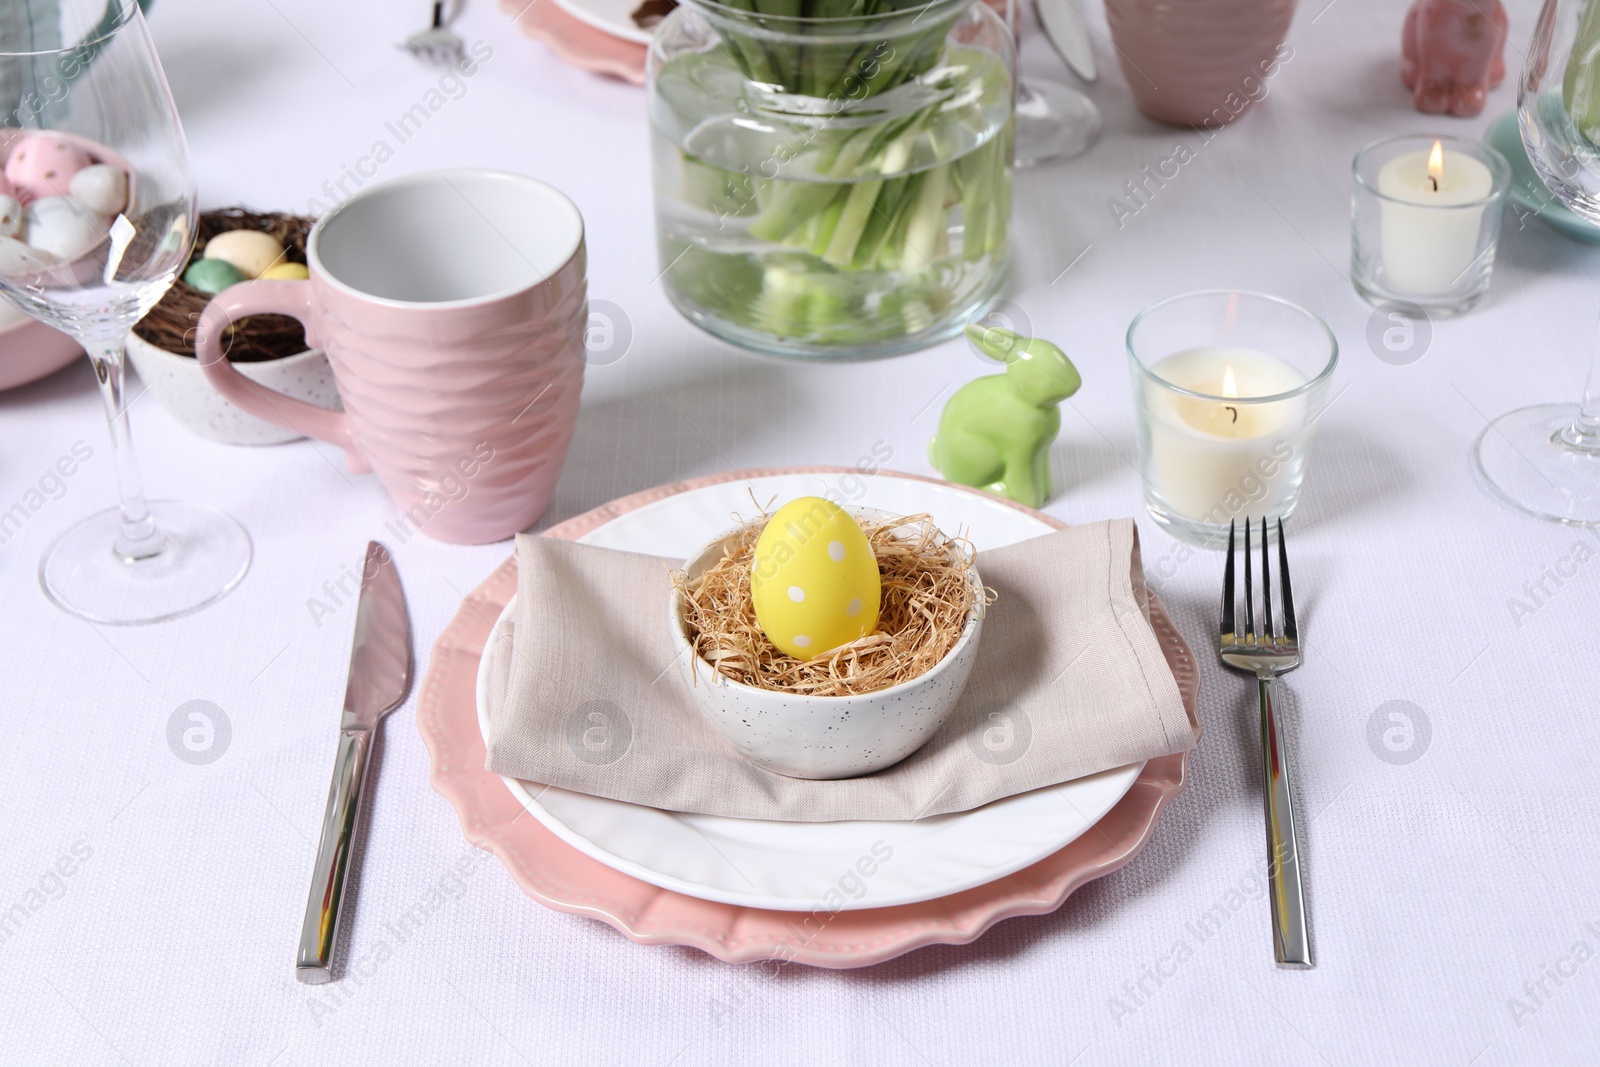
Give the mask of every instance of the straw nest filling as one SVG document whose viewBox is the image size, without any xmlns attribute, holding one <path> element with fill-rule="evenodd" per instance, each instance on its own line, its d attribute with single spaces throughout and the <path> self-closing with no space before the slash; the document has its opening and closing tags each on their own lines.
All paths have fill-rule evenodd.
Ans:
<svg viewBox="0 0 1600 1067">
<path fill-rule="evenodd" d="M 877 632 L 806 661 L 780 651 L 764 634 L 753 610 L 750 577 L 755 548 L 767 518 L 744 527 L 729 539 L 723 558 L 692 580 L 682 571 L 673 573 L 673 583 L 683 596 L 685 632 L 695 652 L 728 680 L 760 689 L 816 696 L 850 696 L 874 692 L 918 678 L 938 664 L 960 640 L 968 614 L 976 605 L 981 613 L 995 599 L 992 590 L 974 588 L 971 542 L 941 534 L 926 513 L 883 520 L 867 519 L 861 523 L 878 562 L 882 591 Z"/>
<path fill-rule="evenodd" d="M 306 241 L 315 219 L 278 213 L 263 213 L 235 207 L 205 212 L 198 219 L 195 247 L 184 270 L 203 257 L 208 241 L 222 232 L 241 229 L 258 230 L 272 235 L 286 249 L 285 262 L 306 264 Z M 133 328 L 140 338 L 158 348 L 182 356 L 195 357 L 194 342 L 201 316 L 212 297 L 189 287 L 180 277 L 151 311 Z M 227 327 L 221 344 L 229 362 L 262 362 L 296 355 L 308 349 L 302 324 L 292 317 L 274 314 L 259 314 L 242 318 Z"/>
</svg>

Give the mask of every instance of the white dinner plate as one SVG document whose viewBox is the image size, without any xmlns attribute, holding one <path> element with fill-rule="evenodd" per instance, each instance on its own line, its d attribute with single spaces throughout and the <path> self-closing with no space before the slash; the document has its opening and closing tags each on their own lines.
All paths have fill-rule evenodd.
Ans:
<svg viewBox="0 0 1600 1067">
<path fill-rule="evenodd" d="M 655 885 L 703 899 L 747 907 L 793 911 L 865 909 L 915 903 L 967 890 L 1027 867 L 1074 841 L 1123 797 L 1144 765 L 1136 763 L 997 801 L 975 810 L 903 822 L 788 823 L 670 812 L 505 778 L 506 785 L 532 815 L 568 844 L 615 869 Z M 882 474 L 786 474 L 700 487 L 625 512 L 580 538 L 585 544 L 683 559 L 737 522 L 797 496 L 812 495 L 903 514 L 928 512 L 942 531 L 966 534 L 979 550 L 1001 546 L 1050 532 L 1045 523 L 989 497 L 956 487 Z M 486 655 L 478 672 L 477 701 L 480 729 L 486 731 Z M 500 618 L 513 612 L 514 597 Z"/>
<path fill-rule="evenodd" d="M 653 36 L 652 31 L 640 28 L 631 17 L 639 5 L 639 0 L 555 0 L 557 6 L 581 21 L 607 34 L 640 44 L 649 45 Z"/>
</svg>

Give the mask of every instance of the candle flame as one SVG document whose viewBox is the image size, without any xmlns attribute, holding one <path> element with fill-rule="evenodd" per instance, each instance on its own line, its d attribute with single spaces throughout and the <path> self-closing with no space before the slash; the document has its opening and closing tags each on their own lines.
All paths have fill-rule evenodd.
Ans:
<svg viewBox="0 0 1600 1067">
<path fill-rule="evenodd" d="M 1428 157 L 1427 170 L 1429 177 L 1433 179 L 1436 187 L 1438 182 L 1443 176 L 1443 157 L 1442 144 L 1441 140 L 1436 140 Z"/>
<path fill-rule="evenodd" d="M 1225 369 L 1222 386 L 1222 396 L 1226 398 L 1237 398 L 1239 394 L 1234 371 L 1230 364 Z"/>
</svg>

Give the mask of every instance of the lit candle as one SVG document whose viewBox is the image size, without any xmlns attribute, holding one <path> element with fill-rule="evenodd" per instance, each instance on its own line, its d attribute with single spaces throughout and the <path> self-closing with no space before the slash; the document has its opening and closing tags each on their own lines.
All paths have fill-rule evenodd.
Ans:
<svg viewBox="0 0 1600 1067">
<path fill-rule="evenodd" d="M 1399 155 L 1385 163 L 1378 174 L 1378 191 L 1385 199 L 1381 205 L 1381 249 L 1386 280 L 1393 289 L 1425 297 L 1449 293 L 1461 284 L 1477 256 L 1484 206 L 1494 184 L 1490 169 L 1478 159 L 1465 153 L 1446 151 L 1437 139 L 1430 150 L 1419 150 Z"/>
<path fill-rule="evenodd" d="M 1306 383 L 1306 377 L 1292 365 L 1265 352 L 1245 348 L 1207 347 L 1175 352 L 1150 368 L 1151 375 L 1199 397 L 1169 390 L 1153 380 L 1145 382 L 1149 441 L 1146 474 L 1152 494 L 1175 514 L 1195 522 L 1220 526 L 1245 515 L 1278 515 L 1292 498 L 1303 473 L 1311 429 L 1304 396 L 1264 402 L 1259 399 L 1292 392 Z"/>
</svg>

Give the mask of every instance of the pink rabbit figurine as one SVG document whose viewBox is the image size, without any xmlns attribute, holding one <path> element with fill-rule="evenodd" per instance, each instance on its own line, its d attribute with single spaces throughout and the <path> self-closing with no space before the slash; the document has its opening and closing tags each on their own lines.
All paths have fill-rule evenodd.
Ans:
<svg viewBox="0 0 1600 1067">
<path fill-rule="evenodd" d="M 1502 54 L 1507 32 L 1507 17 L 1500 0 L 1417 0 L 1407 13 L 1402 33 L 1402 81 L 1413 92 L 1416 109 L 1426 113 L 1447 113 L 1467 117 L 1482 113 L 1488 91 L 1504 80 L 1505 68 Z"/>
</svg>

